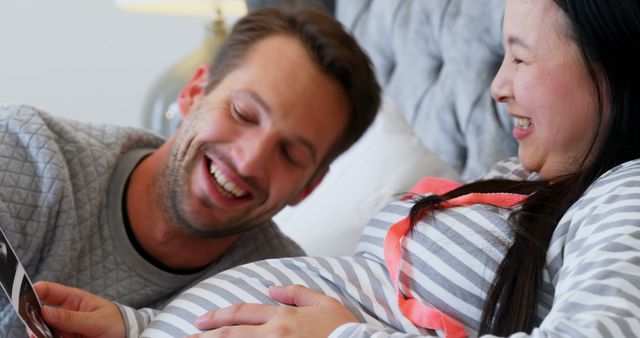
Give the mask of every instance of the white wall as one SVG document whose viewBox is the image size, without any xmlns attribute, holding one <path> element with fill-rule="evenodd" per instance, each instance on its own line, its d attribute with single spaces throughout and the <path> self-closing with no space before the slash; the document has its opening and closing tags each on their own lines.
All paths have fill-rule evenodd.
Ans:
<svg viewBox="0 0 640 338">
<path fill-rule="evenodd" d="M 85 121 L 103 122 L 135 126 L 141 126 L 144 98 L 153 81 L 166 69 L 196 48 L 204 37 L 204 19 L 196 17 L 181 17 L 125 12 L 118 9 L 113 0 L 0 0 L 0 102 L 20 102 L 36 106 L 52 114 Z"/>
</svg>

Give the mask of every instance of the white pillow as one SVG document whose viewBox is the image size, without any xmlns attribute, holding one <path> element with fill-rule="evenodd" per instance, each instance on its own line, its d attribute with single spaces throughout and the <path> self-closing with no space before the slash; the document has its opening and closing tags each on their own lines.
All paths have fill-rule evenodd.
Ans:
<svg viewBox="0 0 640 338">
<path fill-rule="evenodd" d="M 400 194 L 408 191 L 423 176 L 432 176 L 459 180 L 459 175 L 423 146 L 389 98 L 385 98 L 379 113 L 371 127 L 354 146 L 334 161 L 328 174 L 312 194 L 295 207 L 287 207 L 273 218 L 284 233 L 300 244 L 307 254 L 313 256 L 336 256 L 353 254 L 363 228 L 372 217 L 385 205 Z"/>
</svg>

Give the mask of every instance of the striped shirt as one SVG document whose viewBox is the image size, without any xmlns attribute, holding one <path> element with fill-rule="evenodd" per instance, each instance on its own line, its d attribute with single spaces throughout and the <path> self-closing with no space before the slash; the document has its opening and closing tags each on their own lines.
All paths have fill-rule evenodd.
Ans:
<svg viewBox="0 0 640 338">
<path fill-rule="evenodd" d="M 601 176 L 563 216 L 552 236 L 543 273 L 543 282 L 539 291 L 536 329 L 528 333 L 515 333 L 511 337 L 632 337 L 640 335 L 640 159 L 620 165 Z M 147 310 L 136 311 L 121 306 L 130 337 L 140 336 L 139 328 L 148 326 L 141 337 L 179 337 L 199 332 L 192 324 L 198 316 L 210 310 L 238 303 L 276 304 L 268 295 L 267 286 L 274 285 L 302 284 L 338 299 L 349 308 L 360 322 L 339 326 L 329 337 L 398 337 L 435 336 L 443 334 L 416 327 L 401 314 L 397 306 L 395 292 L 384 265 L 383 240 L 388 228 L 407 214 L 412 204 L 405 202 L 393 202 L 386 206 L 369 223 L 364 231 L 355 255 L 351 257 L 302 257 L 260 261 L 229 270 L 209 278 L 176 298 L 159 315 Z M 463 323 L 470 337 L 476 336 L 483 305 L 495 272 L 512 241 L 513 233 L 506 220 L 510 211 L 486 204 L 440 210 L 424 218 L 404 244 L 404 254 L 401 269 L 401 288 L 423 302 L 439 309 Z M 536 179 L 536 175 L 527 174 L 515 160 L 499 163 L 486 178 Z"/>
</svg>

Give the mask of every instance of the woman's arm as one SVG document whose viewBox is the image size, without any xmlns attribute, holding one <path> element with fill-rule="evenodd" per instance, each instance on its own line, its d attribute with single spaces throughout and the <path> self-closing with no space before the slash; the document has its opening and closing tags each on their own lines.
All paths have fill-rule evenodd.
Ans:
<svg viewBox="0 0 640 338">
<path fill-rule="evenodd" d="M 205 333 L 190 336 L 191 338 L 238 337 L 291 337 L 322 338 L 326 337 L 336 328 L 345 323 L 357 322 L 356 317 L 341 303 L 336 299 L 299 285 L 292 285 L 284 287 L 269 287 L 269 294 L 275 301 L 292 306 L 279 306 L 259 304 L 240 304 L 209 312 L 197 319 L 196 326 L 202 330 L 213 330 Z"/>
</svg>

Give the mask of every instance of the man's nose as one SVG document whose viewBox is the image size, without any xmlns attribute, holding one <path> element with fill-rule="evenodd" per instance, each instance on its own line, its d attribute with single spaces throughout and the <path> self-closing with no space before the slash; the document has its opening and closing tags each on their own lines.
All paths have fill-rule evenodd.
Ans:
<svg viewBox="0 0 640 338">
<path fill-rule="evenodd" d="M 245 133 L 242 138 L 238 140 L 234 148 L 233 153 L 235 165 L 240 175 L 248 177 L 259 178 L 267 173 L 271 161 L 274 161 L 275 154 L 274 151 L 277 147 L 276 139 L 274 135 L 262 132 Z"/>
</svg>

